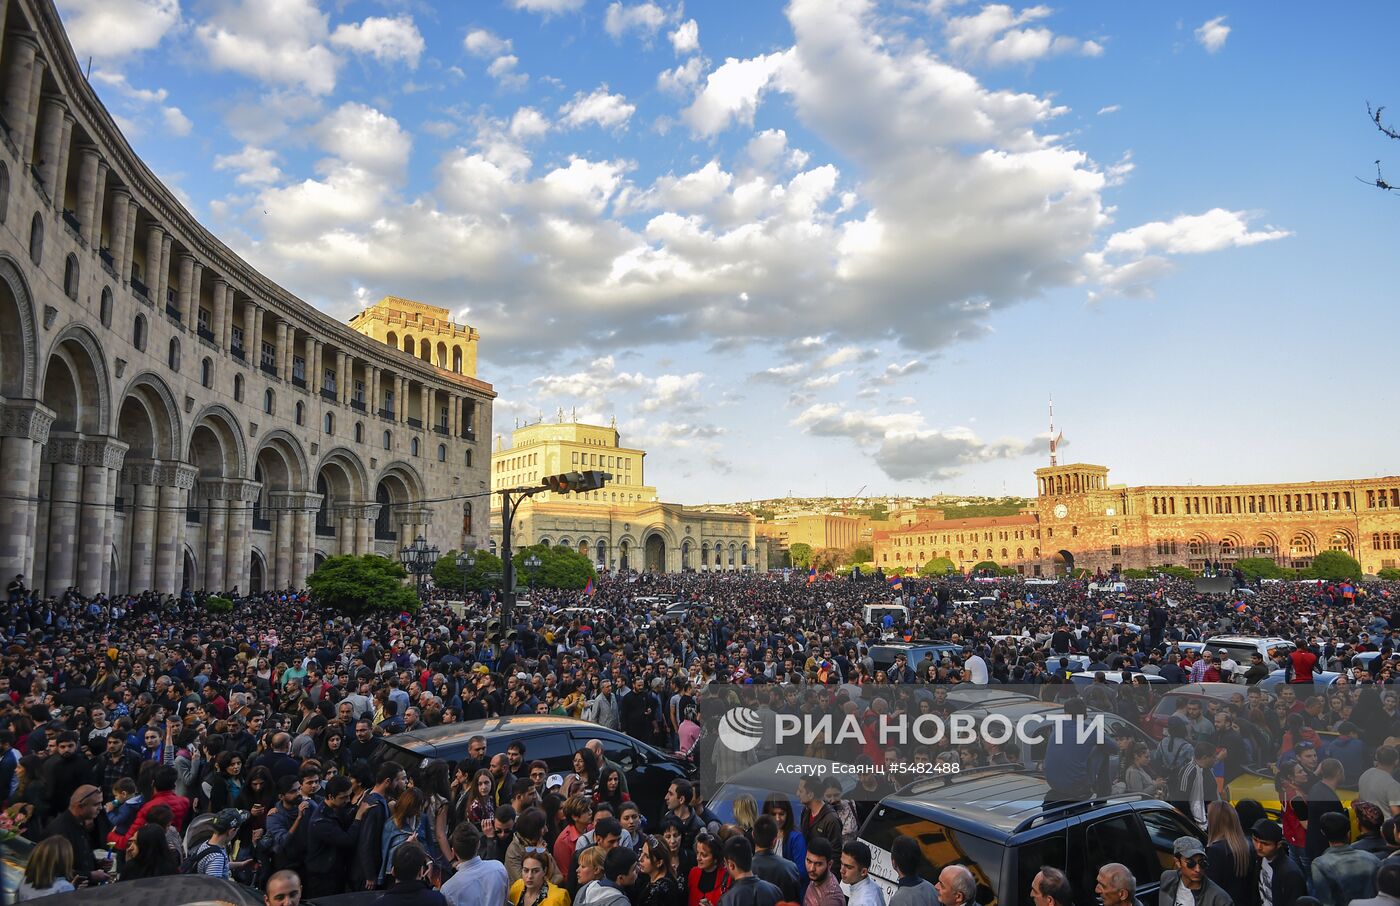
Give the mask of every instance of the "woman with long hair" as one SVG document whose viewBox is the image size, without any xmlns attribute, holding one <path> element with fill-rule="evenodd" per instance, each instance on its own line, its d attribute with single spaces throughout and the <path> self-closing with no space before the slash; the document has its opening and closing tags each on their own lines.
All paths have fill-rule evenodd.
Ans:
<svg viewBox="0 0 1400 906">
<path fill-rule="evenodd" d="M 427 796 L 417 787 L 409 787 L 394 800 L 389 816 L 383 826 L 381 838 L 381 866 L 378 881 L 381 885 L 384 881 L 384 875 L 392 864 L 393 855 L 399 846 L 418 837 L 419 823 L 427 801 Z"/>
<path fill-rule="evenodd" d="M 141 827 L 127 846 L 124 863 L 120 875 L 120 881 L 126 881 L 149 877 L 157 877 L 177 874 L 179 870 L 179 861 L 176 854 L 169 845 L 165 828 L 157 824 L 146 824 Z"/>
<path fill-rule="evenodd" d="M 1307 864 L 1306 855 L 1306 844 L 1307 830 L 1303 822 L 1306 818 L 1306 808 L 1302 816 L 1296 813 L 1294 807 L 1295 800 L 1301 800 L 1305 809 L 1308 792 L 1308 771 L 1299 763 L 1293 760 L 1280 768 L 1275 781 L 1281 807 L 1281 821 L 1284 837 L 1292 854 L 1301 867 Z"/>
<path fill-rule="evenodd" d="M 1252 845 L 1243 830 L 1236 809 L 1224 800 L 1211 802 L 1207 811 L 1208 836 L 1207 854 L 1207 876 L 1229 894 L 1234 902 L 1242 903 L 1251 892 L 1249 882 L 1251 864 L 1254 853 Z"/>
<path fill-rule="evenodd" d="M 253 831 L 261 829 L 265 826 L 267 816 L 278 804 L 278 798 L 270 769 L 264 765 L 257 765 L 248 772 L 246 781 L 235 800 L 235 807 L 249 813 L 249 819 L 240 827 L 238 838 L 245 848 L 253 845 L 251 837 Z"/>
<path fill-rule="evenodd" d="M 743 830 L 746 836 L 751 836 L 753 826 L 758 816 L 758 806 L 754 797 L 749 794 L 742 794 L 735 798 L 733 805 L 734 822 Z"/>
<path fill-rule="evenodd" d="M 23 810 L 27 815 L 27 832 L 35 835 L 48 823 L 50 794 L 44 778 L 42 757 L 32 754 L 21 757 L 16 770 L 17 784 L 12 803 L 28 806 Z"/>
<path fill-rule="evenodd" d="M 346 738 L 346 731 L 342 726 L 331 724 L 323 734 L 319 744 L 317 757 L 324 767 L 335 766 L 338 773 L 345 774 L 348 770 L 352 761 L 349 752 L 345 746 Z"/>
<path fill-rule="evenodd" d="M 419 839 L 436 865 L 450 876 L 452 863 L 452 851 L 448 838 L 448 815 L 451 803 L 450 777 L 448 763 L 440 759 L 431 759 L 423 770 L 415 785 L 427 796 Z"/>
<path fill-rule="evenodd" d="M 806 847 L 805 837 L 796 826 L 791 803 L 785 796 L 775 793 L 769 795 L 764 804 L 763 813 L 773 816 L 778 825 L 778 834 L 774 848 L 774 854 L 791 861 L 796 865 L 805 865 Z"/>
<path fill-rule="evenodd" d="M 595 804 L 605 802 L 613 806 L 614 814 L 620 812 L 621 807 L 624 802 L 630 801 L 630 796 L 622 790 L 622 776 L 617 768 L 609 766 L 602 769 L 597 790 L 592 798 Z"/>
<path fill-rule="evenodd" d="M 216 813 L 227 807 L 237 799 L 243 785 L 241 780 L 242 756 L 238 752 L 225 750 L 217 755 L 213 763 L 213 770 L 203 782 L 203 790 L 211 812 Z"/>
<path fill-rule="evenodd" d="M 506 906 L 569 906 L 570 898 L 566 890 L 561 886 L 550 884 L 548 878 L 548 858 L 540 854 L 531 852 L 524 854 L 521 866 L 521 877 L 512 884 L 508 893 Z"/>
<path fill-rule="evenodd" d="M 670 848 L 657 835 L 645 836 L 639 855 L 638 866 L 646 884 L 634 901 L 635 906 L 685 906 L 686 895 L 674 871 L 675 857 Z"/>
<path fill-rule="evenodd" d="M 30 855 L 21 881 L 15 893 L 14 901 L 18 903 L 37 899 L 54 894 L 69 892 L 76 890 L 70 879 L 73 872 L 74 851 L 70 842 L 66 837 L 54 836 L 45 839 L 36 845 Z"/>
<path fill-rule="evenodd" d="M 483 768 L 477 771 L 471 780 L 465 797 L 461 800 L 463 813 L 461 817 L 481 828 L 485 836 L 494 837 L 494 819 L 496 807 L 493 796 L 494 778 L 488 769 Z"/>
<path fill-rule="evenodd" d="M 719 840 L 705 831 L 697 835 L 695 843 L 695 865 L 689 873 L 687 881 L 687 906 L 717 906 L 732 882 L 723 861 Z"/>
<path fill-rule="evenodd" d="M 592 799 L 598 790 L 599 773 L 596 758 L 590 749 L 582 748 L 575 752 L 572 765 L 574 773 L 580 777 L 580 785 L 576 792 Z"/>
<path fill-rule="evenodd" d="M 670 860 L 670 873 L 677 878 L 687 878 L 690 870 L 695 863 L 693 850 L 684 845 L 684 829 L 679 819 L 668 813 L 660 820 L 657 835 L 665 846 Z"/>
</svg>

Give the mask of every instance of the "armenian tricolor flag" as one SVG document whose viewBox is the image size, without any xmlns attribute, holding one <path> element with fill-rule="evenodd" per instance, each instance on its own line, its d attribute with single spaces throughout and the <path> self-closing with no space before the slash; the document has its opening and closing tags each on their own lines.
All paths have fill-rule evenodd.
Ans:
<svg viewBox="0 0 1400 906">
<path fill-rule="evenodd" d="M 594 580 L 590 577 L 588 580 L 584 589 L 584 594 L 589 597 L 593 596 L 595 591 Z"/>
<path fill-rule="evenodd" d="M 814 565 L 809 570 L 807 581 L 809 585 L 814 583 L 817 579 L 817 572 Z"/>
<path fill-rule="evenodd" d="M 1234 610 L 1238 613 L 1242 613 L 1247 610 L 1248 604 L 1242 599 L 1233 604 Z"/>
<path fill-rule="evenodd" d="M 888 579 L 891 589 L 895 591 L 902 591 L 902 578 L 899 576 L 893 576 Z"/>
<path fill-rule="evenodd" d="M 1112 609 L 1106 609 L 1101 612 L 1101 618 L 1106 621 L 1116 620 L 1116 610 Z"/>
</svg>

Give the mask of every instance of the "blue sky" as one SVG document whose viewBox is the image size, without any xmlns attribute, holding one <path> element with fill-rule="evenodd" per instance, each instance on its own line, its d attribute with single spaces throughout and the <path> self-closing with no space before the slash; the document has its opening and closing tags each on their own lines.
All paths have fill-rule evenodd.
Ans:
<svg viewBox="0 0 1400 906">
<path fill-rule="evenodd" d="M 798 493 L 1034 493 L 1032 470 L 1045 463 L 1046 399 L 1053 393 L 1067 458 L 1106 464 L 1115 483 L 1201 483 L 1327 479 L 1396 473 L 1390 340 L 1399 325 L 1392 285 L 1397 199 L 1356 183 L 1388 156 L 1400 182 L 1400 143 L 1388 142 L 1366 121 L 1365 102 L 1400 104 L 1387 38 L 1400 18 L 1392 4 L 1362 4 L 1345 16 L 1295 15 L 1273 4 L 983 4 L 950 0 L 792 0 L 788 3 L 567 0 L 58 0 L 80 61 L 92 60 L 92 83 L 139 153 L 201 220 L 272 279 L 339 318 L 388 293 L 446 306 L 482 332 L 480 376 L 497 387 L 496 430 L 558 411 L 620 424 L 624 442 L 650 449 L 647 478 L 668 499 L 694 503 Z"/>
</svg>

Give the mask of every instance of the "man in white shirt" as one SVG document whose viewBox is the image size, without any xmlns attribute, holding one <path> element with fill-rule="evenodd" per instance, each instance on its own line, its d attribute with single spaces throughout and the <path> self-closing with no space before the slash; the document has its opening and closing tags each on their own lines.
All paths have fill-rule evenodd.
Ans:
<svg viewBox="0 0 1400 906">
<path fill-rule="evenodd" d="M 1222 648 L 1218 650 L 1218 666 L 1222 682 L 1233 682 L 1238 665 L 1236 661 L 1230 657 L 1227 650 Z"/>
<path fill-rule="evenodd" d="M 883 891 L 868 875 L 872 857 L 870 847 L 857 839 L 844 844 L 841 851 L 840 868 L 841 880 L 848 890 L 848 906 L 886 906 Z"/>
<path fill-rule="evenodd" d="M 440 892 L 451 906 L 478 906 L 482 904 L 506 903 L 509 884 L 506 868 L 501 862 L 482 860 L 478 854 L 482 838 L 480 831 L 471 822 L 463 822 L 453 833 L 449 842 L 458 859 L 455 874 L 442 885 Z"/>
<path fill-rule="evenodd" d="M 978 653 L 970 652 L 964 661 L 964 668 L 968 681 L 977 685 L 987 685 L 989 681 L 989 670 L 986 662 Z"/>
</svg>

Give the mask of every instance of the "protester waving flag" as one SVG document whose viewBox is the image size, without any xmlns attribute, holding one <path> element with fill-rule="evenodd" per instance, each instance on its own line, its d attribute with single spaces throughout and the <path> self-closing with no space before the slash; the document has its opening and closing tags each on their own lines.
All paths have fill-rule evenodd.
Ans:
<svg viewBox="0 0 1400 906">
<path fill-rule="evenodd" d="M 1234 603 L 1233 607 L 1236 613 L 1242 613 L 1246 611 L 1248 607 L 1247 603 L 1242 599 Z"/>
<path fill-rule="evenodd" d="M 893 576 L 888 579 L 891 589 L 895 591 L 902 591 L 902 578 L 899 576 Z"/>
<path fill-rule="evenodd" d="M 1116 620 L 1116 610 L 1111 608 L 1110 609 L 1106 609 L 1101 612 L 1101 618 L 1105 621 L 1111 621 Z"/>
<path fill-rule="evenodd" d="M 594 580 L 590 576 L 583 591 L 585 596 L 589 597 L 593 597 L 595 590 Z"/>
</svg>

